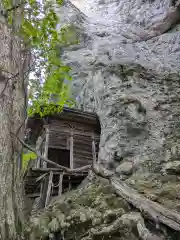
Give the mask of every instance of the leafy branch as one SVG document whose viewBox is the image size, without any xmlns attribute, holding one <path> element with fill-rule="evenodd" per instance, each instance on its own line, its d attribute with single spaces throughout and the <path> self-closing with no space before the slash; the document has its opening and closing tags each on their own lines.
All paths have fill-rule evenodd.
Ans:
<svg viewBox="0 0 180 240">
<path fill-rule="evenodd" d="M 70 84 L 71 78 L 70 74 L 71 68 L 63 63 L 60 59 L 60 48 L 64 45 L 77 43 L 77 40 L 74 36 L 72 27 L 68 26 L 58 29 L 57 28 L 59 21 L 56 10 L 63 2 L 60 0 L 56 0 L 53 2 L 46 0 L 42 4 L 37 0 L 28 0 L 24 2 L 21 2 L 15 6 L 11 6 L 11 0 L 3 0 L 3 4 L 4 12 L 8 19 L 8 23 L 11 27 L 13 20 L 13 12 L 18 11 L 23 7 L 23 15 L 20 16 L 20 26 L 17 34 L 30 49 L 32 54 L 31 65 L 34 65 L 30 75 L 28 90 L 29 103 L 28 111 L 29 115 L 33 115 L 34 113 L 38 113 L 42 116 L 48 114 L 53 113 L 53 111 L 61 111 L 63 105 L 71 106 L 74 104 L 73 99 L 70 99 Z M 47 105 L 53 96 L 56 96 L 58 108 L 47 108 L 46 112 L 41 110 L 41 105 Z"/>
<path fill-rule="evenodd" d="M 21 2 L 23 3 L 20 3 L 11 7 L 7 9 L 3 10 L 0 11 L 1 15 L 2 15 L 6 18 L 8 18 L 8 16 L 9 12 L 17 10 L 18 8 L 27 3 L 25 2 Z"/>
</svg>

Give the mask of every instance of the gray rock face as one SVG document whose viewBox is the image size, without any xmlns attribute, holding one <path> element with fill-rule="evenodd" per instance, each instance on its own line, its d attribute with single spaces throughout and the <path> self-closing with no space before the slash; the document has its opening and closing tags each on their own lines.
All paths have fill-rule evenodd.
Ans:
<svg viewBox="0 0 180 240">
<path fill-rule="evenodd" d="M 178 149 L 180 148 L 180 87 L 180 1 L 162 0 L 112 0 L 92 0 L 74 1 L 78 8 L 69 2 L 65 2 L 63 8 L 58 10 L 63 23 L 74 25 L 79 36 L 80 43 L 64 49 L 62 55 L 64 61 L 72 67 L 73 82 L 72 83 L 72 92 L 77 100 L 77 106 L 82 109 L 95 112 L 99 115 L 102 131 L 100 146 L 99 160 L 105 164 L 113 160 L 115 151 L 122 160 L 125 158 L 138 166 L 137 171 L 142 172 L 145 170 L 152 172 L 158 172 L 162 169 L 162 164 L 179 157 L 180 153 Z M 175 154 L 171 149 L 176 146 Z"/>
<path fill-rule="evenodd" d="M 180 173 L 180 161 L 171 161 L 173 162 L 169 162 L 165 164 L 164 169 L 167 173 L 173 173 L 177 174 Z"/>
<path fill-rule="evenodd" d="M 128 162 L 125 162 L 120 165 L 116 168 L 116 173 L 117 173 L 121 175 L 123 174 L 128 175 L 132 174 L 134 166 L 133 167 L 133 163 L 126 161 Z"/>
</svg>

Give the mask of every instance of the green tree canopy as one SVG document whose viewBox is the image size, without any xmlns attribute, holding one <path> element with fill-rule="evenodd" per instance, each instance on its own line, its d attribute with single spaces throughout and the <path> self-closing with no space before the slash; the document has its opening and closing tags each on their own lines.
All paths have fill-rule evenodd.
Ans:
<svg viewBox="0 0 180 240">
<path fill-rule="evenodd" d="M 37 0 L 28 0 L 25 2 L 21 2 L 15 6 L 13 5 L 11 0 L 3 0 L 3 8 L 6 15 L 9 26 L 11 26 L 14 11 L 18 11 L 23 12 L 23 16 L 20 14 L 19 26 L 17 34 L 22 38 L 27 48 L 31 48 L 31 62 L 28 74 L 30 73 L 28 84 L 28 100 L 30 104 L 28 106 L 28 113 L 31 115 L 38 112 L 42 116 L 56 111 L 60 111 L 65 104 L 72 107 L 73 101 L 70 97 L 70 88 L 68 82 L 71 81 L 70 70 L 71 70 L 69 66 L 64 65 L 60 58 L 59 49 L 65 44 L 73 44 L 77 42 L 77 38 L 69 41 L 69 37 L 72 33 L 73 29 L 67 25 L 60 29 L 57 28 L 59 21 L 56 10 L 62 3 L 62 0 L 50 1 L 46 0 L 42 3 Z M 48 105 L 49 101 L 52 96 L 56 96 L 58 107 L 46 107 L 46 111 L 41 112 L 41 105 Z M 21 11 L 22 7 L 24 11 Z"/>
</svg>

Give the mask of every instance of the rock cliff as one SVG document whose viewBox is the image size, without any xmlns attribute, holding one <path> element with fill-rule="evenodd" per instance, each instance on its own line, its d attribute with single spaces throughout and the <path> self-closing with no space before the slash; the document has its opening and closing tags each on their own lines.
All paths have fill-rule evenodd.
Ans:
<svg viewBox="0 0 180 240">
<path fill-rule="evenodd" d="M 65 2 L 59 13 L 63 22 L 72 25 L 76 30 L 80 43 L 71 47 L 64 49 L 62 55 L 67 64 L 72 67 L 73 83 L 73 93 L 76 98 L 78 107 L 83 109 L 97 112 L 100 119 L 102 131 L 99 157 L 100 161 L 107 165 L 113 161 L 118 173 L 142 173 L 147 172 L 164 173 L 173 169 L 174 164 L 179 165 L 180 145 L 179 134 L 180 136 L 179 118 L 180 114 L 179 101 L 180 83 L 179 79 L 180 67 L 180 2 L 167 0 L 162 1 L 156 0 L 111 1 L 105 0 L 93 0 L 77 1 L 73 0 L 76 7 L 70 2 Z"/>
</svg>

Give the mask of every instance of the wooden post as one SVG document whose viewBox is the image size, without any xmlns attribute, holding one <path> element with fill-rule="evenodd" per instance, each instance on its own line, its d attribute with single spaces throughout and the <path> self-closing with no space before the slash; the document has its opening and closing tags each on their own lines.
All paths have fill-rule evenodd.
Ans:
<svg viewBox="0 0 180 240">
<path fill-rule="evenodd" d="M 68 190 L 70 191 L 72 187 L 71 181 L 71 177 L 69 175 L 68 177 L 69 183 Z"/>
<path fill-rule="evenodd" d="M 44 152 L 43 156 L 47 158 L 48 158 L 48 153 L 49 139 L 49 126 L 47 126 L 49 125 L 45 126 L 46 131 L 45 132 L 46 136 L 45 137 L 45 143 Z M 47 168 L 47 162 L 44 161 L 43 164 L 43 168 Z"/>
<path fill-rule="evenodd" d="M 45 207 L 49 204 L 50 200 L 51 191 L 53 182 L 53 171 L 50 171 L 49 180 L 47 192 L 46 198 Z"/>
<path fill-rule="evenodd" d="M 59 178 L 59 185 L 58 192 L 58 196 L 61 196 L 62 194 L 62 190 L 63 184 L 62 186 L 63 182 L 63 173 L 60 173 Z"/>
<path fill-rule="evenodd" d="M 38 157 L 37 159 L 36 168 L 40 168 L 41 163 L 41 159 Z M 40 155 L 40 151 L 36 151 L 39 153 Z"/>
<path fill-rule="evenodd" d="M 96 162 L 96 147 L 95 143 L 94 134 L 92 136 L 92 152 L 93 160 L 93 164 L 91 165 L 95 166 Z"/>
<path fill-rule="evenodd" d="M 70 148 L 69 138 L 67 136 L 66 143 L 66 149 L 69 150 Z"/>
<path fill-rule="evenodd" d="M 73 132 L 71 129 L 70 143 L 70 168 L 73 169 L 74 168 L 73 155 L 74 141 L 73 136 Z"/>
<path fill-rule="evenodd" d="M 43 140 L 41 136 L 39 136 L 36 142 L 36 152 L 37 150 L 38 154 L 41 154 L 41 150 L 40 150 L 42 143 Z M 40 168 L 41 164 L 41 160 L 38 156 L 36 164 L 36 168 Z"/>
<path fill-rule="evenodd" d="M 45 207 L 45 203 L 46 197 L 48 186 L 48 177 L 47 175 L 43 181 L 42 180 L 40 191 L 40 197 L 39 204 L 38 208 L 39 207 L 38 209 L 43 209 Z"/>
</svg>

